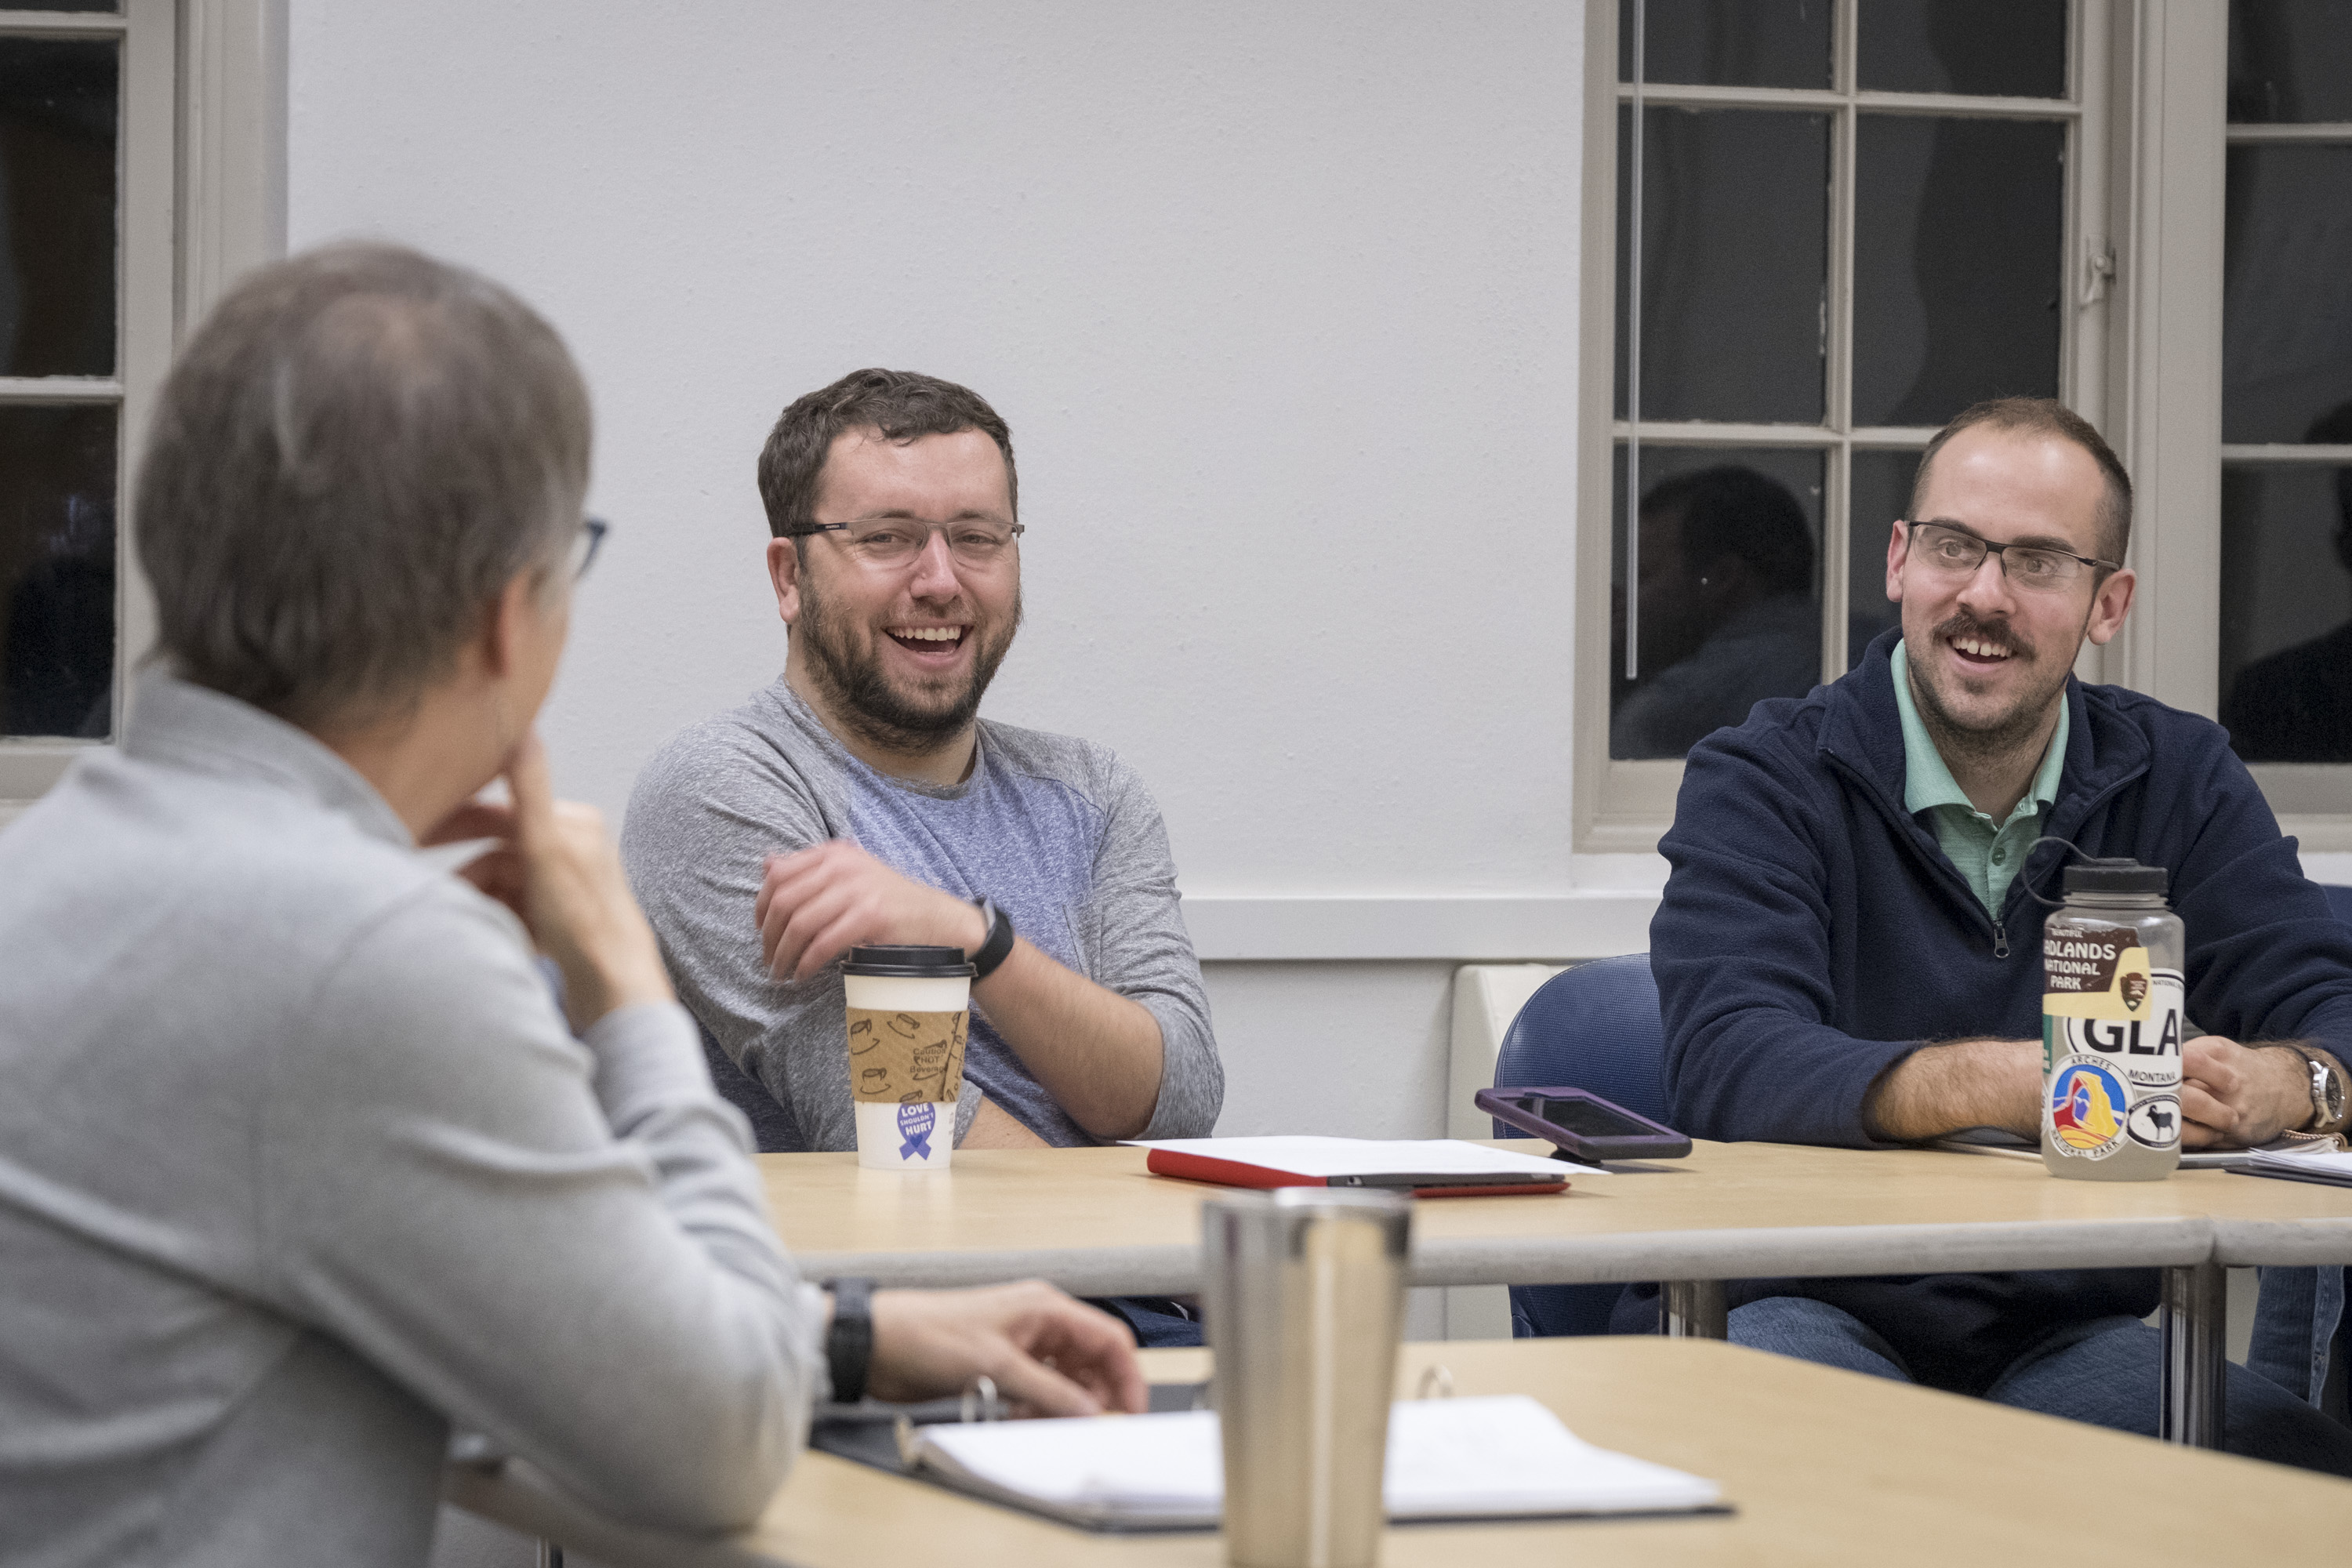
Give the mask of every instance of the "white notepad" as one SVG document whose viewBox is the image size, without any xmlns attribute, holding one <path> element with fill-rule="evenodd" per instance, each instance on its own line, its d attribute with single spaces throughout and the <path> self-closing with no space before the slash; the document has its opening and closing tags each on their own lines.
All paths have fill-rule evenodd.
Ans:
<svg viewBox="0 0 2352 1568">
<path fill-rule="evenodd" d="M 2352 1155 L 2315 1145 L 2320 1152 L 2300 1153 L 2289 1149 L 2263 1149 L 2252 1151 L 2243 1169 L 2249 1173 L 2285 1177 L 2327 1184 L 2352 1186 Z"/>
<path fill-rule="evenodd" d="M 1696 1510 L 1718 1505 L 1721 1489 L 1712 1481 L 1582 1442 L 1544 1406 L 1526 1394 L 1400 1402 L 1391 1410 L 1384 1489 L 1391 1520 L 1415 1521 Z M 928 1426 L 920 1429 L 916 1461 L 960 1488 L 1050 1513 L 1076 1523 L 1138 1528 L 1213 1527 L 1222 1516 L 1222 1460 L 1217 1415 L 1211 1411 Z"/>
<path fill-rule="evenodd" d="M 2298 1179 L 2326 1182 L 2339 1179 L 2325 1173 L 2330 1167 L 2314 1163 L 2332 1159 L 2352 1161 L 2352 1157 L 2333 1153 L 2326 1146 L 2309 1142 L 2289 1143 L 2282 1142 L 2256 1149 L 2182 1150 L 2178 1163 L 2181 1170 L 2216 1169 L 2270 1173 L 2264 1167 L 2272 1165 Z M 1979 1128 L 1954 1137 L 1934 1140 L 1931 1146 L 1943 1151 L 2042 1162 L 2040 1144 L 1998 1130 Z M 2342 1179 L 2352 1185 L 2352 1163 L 2347 1163 Z"/>
</svg>

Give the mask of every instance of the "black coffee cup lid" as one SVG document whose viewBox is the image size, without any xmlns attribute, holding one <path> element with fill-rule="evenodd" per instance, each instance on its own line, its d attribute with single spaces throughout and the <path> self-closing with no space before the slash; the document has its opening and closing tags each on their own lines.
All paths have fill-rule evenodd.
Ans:
<svg viewBox="0 0 2352 1568">
<path fill-rule="evenodd" d="M 869 977 L 938 979 L 969 978 L 975 973 L 975 966 L 966 959 L 964 951 L 957 947 L 927 945 L 881 944 L 853 947 L 844 966 L 844 974 Z"/>
</svg>

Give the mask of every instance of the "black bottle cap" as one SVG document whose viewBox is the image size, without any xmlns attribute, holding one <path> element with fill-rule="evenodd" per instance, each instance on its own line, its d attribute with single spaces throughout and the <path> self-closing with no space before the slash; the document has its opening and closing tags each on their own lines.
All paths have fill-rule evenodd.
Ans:
<svg viewBox="0 0 2352 1568">
<path fill-rule="evenodd" d="M 2091 858 L 2064 867 L 2063 886 L 2065 892 L 2151 893 L 2163 895 L 2168 888 L 2168 871 L 2162 866 L 2145 866 L 2129 858 Z"/>
</svg>

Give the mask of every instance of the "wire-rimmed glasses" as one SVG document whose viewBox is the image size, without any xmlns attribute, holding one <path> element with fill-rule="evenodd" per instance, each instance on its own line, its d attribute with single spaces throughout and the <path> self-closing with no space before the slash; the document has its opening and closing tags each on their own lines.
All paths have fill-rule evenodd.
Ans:
<svg viewBox="0 0 2352 1568">
<path fill-rule="evenodd" d="M 880 517 L 837 523 L 814 523 L 792 531 L 788 536 L 802 537 L 817 533 L 835 533 L 853 558 L 877 570 L 897 570 L 910 564 L 927 549 L 933 533 L 945 537 L 952 560 L 968 568 L 983 570 L 1003 564 L 1012 555 L 1025 525 L 992 518 L 966 518 L 941 524 L 898 517 Z"/>
<path fill-rule="evenodd" d="M 2014 585 L 2033 590 L 2058 592 L 2073 586 L 2085 568 L 2109 572 L 2121 569 L 2119 564 L 2049 547 L 2017 543 L 1995 544 L 1960 528 L 1945 523 L 1909 521 L 1911 555 L 1939 574 L 1958 577 L 1973 575 L 1990 552 L 2000 557 L 2004 576 Z"/>
</svg>

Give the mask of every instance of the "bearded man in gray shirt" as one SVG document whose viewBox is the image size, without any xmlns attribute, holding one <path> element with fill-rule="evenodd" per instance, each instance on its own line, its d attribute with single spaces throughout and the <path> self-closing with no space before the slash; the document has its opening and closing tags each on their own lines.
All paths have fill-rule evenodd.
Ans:
<svg viewBox="0 0 2352 1568">
<path fill-rule="evenodd" d="M 714 1072 L 736 1079 L 769 1148 L 835 1150 L 856 1147 L 839 960 L 854 944 L 917 942 L 964 949 L 980 967 L 955 1134 L 961 1147 L 1066 1145 L 1209 1132 L 1223 1090 L 1201 975 L 1182 924 L 1165 828 L 1140 779 L 1100 745 L 978 719 L 977 708 L 1021 620 L 1021 533 L 1011 440 L 1003 420 L 970 389 L 912 373 L 866 369 L 791 404 L 760 458 L 760 486 L 772 531 L 766 559 L 789 640 L 783 675 L 743 705 L 688 731 L 656 757 L 636 784 L 622 838 L 623 856 L 686 1002 L 715 1044 Z"/>
<path fill-rule="evenodd" d="M 159 398 L 137 489 L 136 543 L 157 604 L 162 662 L 142 677 L 121 747 L 90 752 L 0 839 L 0 1560 L 14 1564 L 423 1563 L 452 1426 L 481 1433 L 622 1521 L 698 1533 L 748 1523 L 767 1505 L 819 1399 L 951 1394 L 981 1373 L 1051 1414 L 1140 1407 L 1144 1389 L 1126 1330 L 1042 1284 L 930 1294 L 803 1283 L 773 1236 L 741 1117 L 714 1096 L 696 1040 L 594 813 L 553 801 L 533 726 L 565 639 L 572 584 L 603 531 L 581 516 L 590 459 L 587 393 L 561 340 L 520 300 L 486 279 L 386 246 L 319 251 L 253 275 L 192 338 Z M 420 843 L 499 839 L 462 881 Z M 534 946 L 562 969 L 567 1022 L 531 960 Z M 473 800 L 502 774 L 511 805 Z"/>
</svg>

